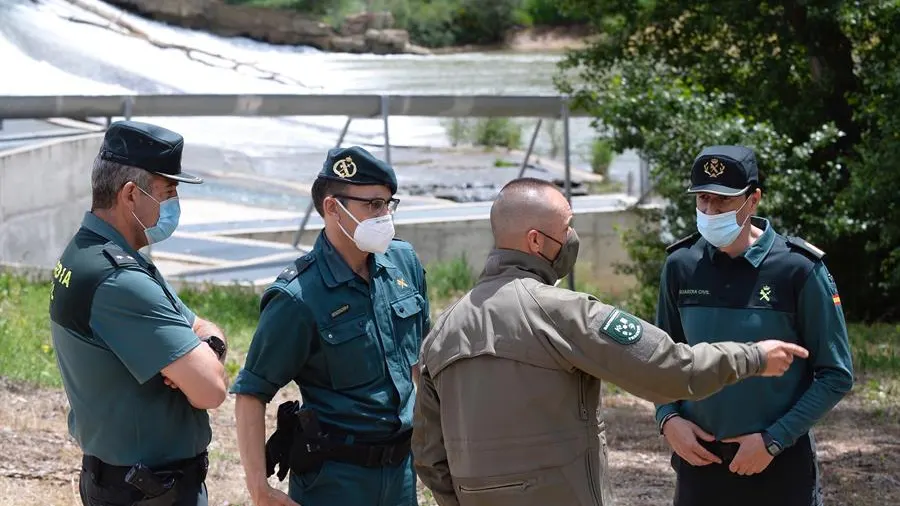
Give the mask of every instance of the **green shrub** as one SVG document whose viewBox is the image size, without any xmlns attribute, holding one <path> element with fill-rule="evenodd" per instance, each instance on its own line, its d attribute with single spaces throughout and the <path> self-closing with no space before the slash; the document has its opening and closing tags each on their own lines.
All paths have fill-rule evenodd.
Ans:
<svg viewBox="0 0 900 506">
<path fill-rule="evenodd" d="M 453 146 L 464 143 L 476 146 L 493 147 L 504 147 L 510 149 L 519 149 L 522 145 L 522 124 L 510 118 L 454 118 L 443 123 L 444 127 Z"/>
<path fill-rule="evenodd" d="M 475 145 L 490 147 L 504 147 L 512 149 L 521 147 L 522 128 L 520 124 L 514 120 L 509 118 L 486 118 L 476 121 L 472 134 L 472 140 Z"/>
<path fill-rule="evenodd" d="M 565 6 L 557 0 L 522 0 L 522 10 L 530 19 L 534 25 L 547 25 L 551 26 L 568 25 L 588 22 L 588 17 L 579 12 L 571 12 L 565 9 Z"/>
<path fill-rule="evenodd" d="M 591 157 L 591 167 L 593 172 L 608 179 L 608 168 L 614 156 L 612 148 L 612 144 L 608 139 L 602 138 L 597 138 L 592 142 Z"/>
</svg>

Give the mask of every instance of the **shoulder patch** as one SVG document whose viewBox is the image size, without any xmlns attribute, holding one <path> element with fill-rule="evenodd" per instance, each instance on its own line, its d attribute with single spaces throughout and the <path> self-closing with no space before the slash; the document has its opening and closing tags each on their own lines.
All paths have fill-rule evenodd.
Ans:
<svg viewBox="0 0 900 506">
<path fill-rule="evenodd" d="M 826 253 L 822 250 L 803 239 L 795 236 L 789 236 L 785 238 L 787 244 L 791 247 L 805 252 L 813 257 L 817 260 L 820 260 L 826 256 Z"/>
<path fill-rule="evenodd" d="M 638 342 L 643 337 L 643 326 L 640 320 L 636 317 L 624 311 L 618 309 L 614 309 L 600 327 L 599 332 L 607 336 L 616 342 L 623 345 L 630 345 Z"/>
<path fill-rule="evenodd" d="M 138 261 L 133 257 L 122 248 L 114 243 L 111 242 L 104 246 L 102 251 L 113 266 L 119 268 L 134 265 L 139 265 Z"/>
<path fill-rule="evenodd" d="M 278 280 L 282 280 L 286 282 L 290 282 L 299 275 L 314 262 L 315 257 L 311 252 L 293 261 L 295 262 L 288 266 L 275 278 Z"/>
<path fill-rule="evenodd" d="M 688 236 L 684 237 L 673 243 L 666 248 L 666 253 L 670 253 L 674 251 L 683 247 L 689 247 L 693 245 L 701 236 L 699 232 L 695 232 Z"/>
</svg>

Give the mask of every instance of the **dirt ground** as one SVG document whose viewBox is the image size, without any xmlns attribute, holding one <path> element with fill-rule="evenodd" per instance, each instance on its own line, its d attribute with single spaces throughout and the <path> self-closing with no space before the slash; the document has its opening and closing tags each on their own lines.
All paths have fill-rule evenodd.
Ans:
<svg viewBox="0 0 900 506">
<path fill-rule="evenodd" d="M 0 506 L 78 505 L 78 475 L 81 453 L 66 432 L 67 403 L 61 390 L 38 389 L 0 380 Z M 855 389 L 816 429 L 827 505 L 875 506 L 900 504 L 900 413 L 892 402 L 870 398 L 864 387 Z M 609 429 L 610 460 L 618 506 L 660 506 L 670 504 L 674 481 L 664 441 L 656 434 L 649 403 L 626 394 L 605 396 L 604 402 Z M 211 506 L 250 505 L 249 496 L 245 488 L 236 440 L 233 412 L 234 400 L 230 395 L 225 404 L 213 412 L 214 436 L 210 449 L 211 468 L 208 483 Z M 268 410 L 268 434 L 274 429 L 275 407 L 292 392 L 284 388 Z M 420 491 L 420 505 L 434 505 L 429 495 Z M 286 485 L 273 476 L 272 483 L 284 489 Z"/>
</svg>

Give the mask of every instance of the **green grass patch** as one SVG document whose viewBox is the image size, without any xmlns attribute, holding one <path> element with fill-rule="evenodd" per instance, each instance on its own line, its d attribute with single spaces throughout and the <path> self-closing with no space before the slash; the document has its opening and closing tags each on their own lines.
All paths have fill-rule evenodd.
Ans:
<svg viewBox="0 0 900 506">
<path fill-rule="evenodd" d="M 852 354 L 856 373 L 875 372 L 889 372 L 900 373 L 900 324 L 882 324 L 866 325 L 850 323 L 848 329 Z"/>
<path fill-rule="evenodd" d="M 447 262 L 437 262 L 430 264 L 426 267 L 426 280 L 430 304 L 433 309 L 443 307 L 451 303 L 467 292 L 476 283 L 476 276 L 473 275 L 466 257 L 462 256 Z"/>
<path fill-rule="evenodd" d="M 0 375 L 33 383 L 52 386 L 62 386 L 58 371 L 49 328 L 49 282 L 31 282 L 23 278 L 0 272 Z"/>
<path fill-rule="evenodd" d="M 30 281 L 22 277 L 0 272 L 0 376 L 35 384 L 57 387 L 61 385 L 50 333 L 48 308 L 50 283 Z M 241 366 L 258 321 L 259 293 L 249 288 L 237 286 L 217 287 L 182 288 L 178 296 L 199 315 L 214 322 L 222 328 L 228 337 L 231 349 L 226 367 L 232 380 Z M 900 378 L 900 324 L 848 324 L 855 371 L 859 375 L 876 375 L 882 379 L 865 381 L 865 389 L 874 397 L 895 396 L 897 383 L 883 378 Z M 455 301 L 474 285 L 476 278 L 466 258 L 461 257 L 451 261 L 432 263 L 427 266 L 428 293 L 434 315 Z M 596 296 L 606 302 L 629 310 L 626 298 L 607 295 L 586 273 L 576 273 L 576 289 Z M 567 286 L 565 278 L 559 286 Z"/>
</svg>

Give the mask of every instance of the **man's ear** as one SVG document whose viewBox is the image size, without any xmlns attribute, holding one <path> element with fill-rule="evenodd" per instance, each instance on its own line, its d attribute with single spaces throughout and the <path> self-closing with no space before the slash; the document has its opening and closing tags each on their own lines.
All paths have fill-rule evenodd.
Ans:
<svg viewBox="0 0 900 506">
<path fill-rule="evenodd" d="M 761 200 L 761 190 L 758 188 L 754 191 L 753 196 L 756 196 L 755 197 L 753 205 L 754 209 L 758 208 L 759 205 Z"/>
<path fill-rule="evenodd" d="M 323 200 L 322 208 L 325 215 L 336 215 L 338 212 L 336 200 L 330 196 L 326 196 Z"/>
<path fill-rule="evenodd" d="M 135 183 L 129 181 L 124 184 L 118 195 L 117 199 L 119 203 L 133 209 L 135 205 L 137 194 L 140 191 Z"/>
<path fill-rule="evenodd" d="M 526 236 L 526 240 L 529 247 L 534 252 L 541 252 L 541 242 L 540 235 L 536 230 L 532 229 L 527 232 Z"/>
</svg>

